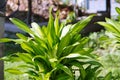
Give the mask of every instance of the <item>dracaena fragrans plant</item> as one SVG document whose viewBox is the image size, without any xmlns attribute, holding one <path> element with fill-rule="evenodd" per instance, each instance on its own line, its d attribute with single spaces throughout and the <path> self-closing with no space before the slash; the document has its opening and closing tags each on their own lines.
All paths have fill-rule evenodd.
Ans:
<svg viewBox="0 0 120 80">
<path fill-rule="evenodd" d="M 0 42 L 8 42 L 12 41 L 21 46 L 21 48 L 26 52 L 22 53 L 14 53 L 8 56 L 1 58 L 1 59 L 15 62 L 22 61 L 26 64 L 21 64 L 14 68 L 15 67 L 10 68 L 5 71 L 7 71 L 14 74 L 26 74 L 33 80 L 79 80 L 93 80 L 97 79 L 99 71 L 101 70 L 98 70 L 101 65 L 96 59 L 92 53 L 91 55 L 92 49 L 90 48 L 85 47 L 86 42 L 87 44 L 88 38 L 85 38 L 87 37 L 82 38 L 79 33 L 89 22 L 92 19 L 93 15 L 90 16 L 85 19 L 78 22 L 76 24 L 64 26 L 66 25 L 62 23 L 59 23 L 59 19 L 57 15 L 55 19 L 54 19 L 51 13 L 50 14 L 48 25 L 47 27 L 45 26 L 40 27 L 37 23 L 33 22 L 31 25 L 32 27 L 30 28 L 24 23 L 18 19 L 14 18 L 9 19 L 20 29 L 24 31 L 29 34 L 29 36 L 25 36 L 24 34 L 19 33 L 15 34 L 18 36 L 18 39 L 10 39 L 6 38 L 0 39 Z M 25 70 L 22 71 L 18 69 L 20 68 L 27 69 L 24 71 Z M 78 72 L 76 75 L 75 71 L 77 68 Z M 107 77 L 109 76 L 108 74 Z"/>
</svg>

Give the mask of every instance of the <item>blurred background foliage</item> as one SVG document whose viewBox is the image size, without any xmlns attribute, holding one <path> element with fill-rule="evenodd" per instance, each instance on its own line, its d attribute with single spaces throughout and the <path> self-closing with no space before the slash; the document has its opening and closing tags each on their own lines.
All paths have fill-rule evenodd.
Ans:
<svg viewBox="0 0 120 80">
<path fill-rule="evenodd" d="M 120 0 L 116 0 L 116 2 L 120 3 Z"/>
</svg>

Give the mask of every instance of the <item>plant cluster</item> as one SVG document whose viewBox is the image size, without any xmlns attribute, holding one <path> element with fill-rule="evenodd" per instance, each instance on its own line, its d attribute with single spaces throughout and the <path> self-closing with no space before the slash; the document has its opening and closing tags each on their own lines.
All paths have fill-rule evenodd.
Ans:
<svg viewBox="0 0 120 80">
<path fill-rule="evenodd" d="M 23 64 L 20 64 L 14 67 L 8 68 L 6 70 L 7 72 L 15 74 L 27 75 L 31 80 L 112 80 L 116 79 L 112 77 L 112 73 L 110 72 L 109 72 L 102 76 L 100 74 L 102 66 L 103 67 L 101 63 L 99 61 L 99 55 L 98 57 L 94 54 L 92 53 L 94 49 L 94 45 L 91 46 L 91 43 L 87 43 L 89 42 L 89 38 L 87 37 L 83 37 L 80 35 L 80 31 L 90 22 L 94 15 L 92 15 L 74 24 L 71 24 L 67 25 L 63 23 L 60 23 L 59 20 L 58 13 L 56 14 L 56 18 L 54 19 L 50 11 L 49 21 L 47 26 L 43 26 L 41 28 L 37 23 L 33 22 L 31 25 L 32 27 L 30 28 L 23 22 L 18 19 L 14 18 L 9 19 L 18 27 L 18 28 L 26 32 L 30 36 L 25 36 L 24 34 L 18 33 L 16 34 L 18 38 L 19 39 L 12 39 L 6 38 L 0 39 L 0 42 L 15 42 L 15 43 L 20 45 L 24 52 L 13 53 L 13 54 L 1 58 L 2 60 L 14 62 L 23 62 Z M 118 44 L 119 43 L 120 37 L 119 38 L 120 32 L 120 22 L 116 21 L 106 18 L 106 22 L 99 22 L 97 23 L 104 26 L 107 30 L 113 32 L 117 39 Z M 102 41 L 107 40 L 108 37 L 102 37 L 98 39 L 99 42 L 96 44 L 100 44 L 100 39 Z M 120 13 L 120 9 L 116 7 L 117 12 Z M 102 45 L 103 49 L 104 48 L 106 47 Z M 21 68 L 23 69 L 25 70 L 21 70 Z M 97 46 L 100 47 L 101 47 L 101 46 Z"/>
<path fill-rule="evenodd" d="M 106 30 L 110 32 L 114 35 L 115 39 L 114 41 L 115 41 L 114 47 L 111 48 L 112 51 L 110 53 L 112 54 L 109 54 L 105 56 L 104 56 L 102 61 L 104 65 L 108 67 L 109 70 L 110 68 L 114 75 L 114 80 L 119 80 L 120 78 L 120 71 L 119 66 L 120 68 L 119 61 L 120 63 L 119 59 L 120 55 L 119 54 L 120 38 L 120 8 L 116 7 L 116 10 L 118 14 L 118 19 L 116 21 L 108 18 L 106 18 L 106 22 L 99 22 L 97 23 L 105 27 Z M 116 51 L 114 50 L 119 49 Z M 104 61 L 106 62 L 103 62 Z"/>
<path fill-rule="evenodd" d="M 90 16 L 84 20 L 82 20 L 75 24 L 66 26 L 63 24 L 59 24 L 59 21 L 57 15 L 55 21 L 52 15 L 51 13 L 50 15 L 50 19 L 47 27 L 43 26 L 44 27 L 41 27 L 37 24 L 36 23 L 32 23 L 32 28 L 29 28 L 26 24 L 19 20 L 15 18 L 12 18 L 10 19 L 17 27 L 26 32 L 29 34 L 29 37 L 19 33 L 15 34 L 17 35 L 19 39 L 11 39 L 5 38 L 0 40 L 2 42 L 8 42 L 12 41 L 16 43 L 16 44 L 20 44 L 21 48 L 26 51 L 23 53 L 16 53 L 3 58 L 1 59 L 12 61 L 22 61 L 26 63 L 27 64 L 22 65 L 22 64 L 14 68 L 14 67 L 7 69 L 6 71 L 16 74 L 27 74 L 31 79 L 40 80 L 63 80 L 67 79 L 70 80 L 74 80 L 76 76 L 74 74 L 74 68 L 78 68 L 78 70 L 80 74 L 81 75 L 77 76 L 79 80 L 83 80 L 89 77 L 89 80 L 93 78 L 93 76 L 89 76 L 94 74 L 96 73 L 93 73 L 93 69 L 95 72 L 97 69 L 101 64 L 97 62 L 92 54 L 90 54 L 92 50 L 89 48 L 85 48 L 84 46 L 88 40 L 88 38 L 83 38 L 79 35 L 79 31 L 81 31 L 90 20 L 91 20 L 93 16 L 94 15 Z M 27 71 L 21 71 L 19 70 L 20 66 L 22 68 L 27 68 Z M 85 65 L 88 64 L 85 69 L 83 66 L 84 65 Z M 96 66 L 92 68 L 93 65 L 98 65 Z M 94 79 L 96 77 L 98 77 L 95 74 Z"/>
<path fill-rule="evenodd" d="M 119 58 L 120 60 L 120 53 L 119 55 L 120 51 L 120 47 L 118 43 L 117 44 L 117 40 L 115 36 L 110 32 L 102 30 L 101 32 L 95 32 L 90 34 L 89 37 L 90 39 L 88 43 L 88 46 L 93 48 L 94 49 L 93 53 L 99 56 L 99 60 L 100 62 L 103 66 L 102 70 L 100 74 L 100 75 L 104 75 L 109 72 L 113 72 L 112 73 L 113 80 L 115 80 L 120 79 L 120 69 L 119 65 L 120 61 Z"/>
</svg>

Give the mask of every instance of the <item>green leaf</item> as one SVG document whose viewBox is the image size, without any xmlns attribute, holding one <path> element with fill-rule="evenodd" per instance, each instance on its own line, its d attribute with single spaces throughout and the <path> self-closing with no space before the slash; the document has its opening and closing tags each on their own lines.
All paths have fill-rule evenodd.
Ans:
<svg viewBox="0 0 120 80">
<path fill-rule="evenodd" d="M 22 49 L 23 49 L 28 52 L 30 52 L 28 53 L 34 52 L 33 48 L 30 47 L 32 46 L 30 46 L 26 43 L 21 43 L 21 45 Z"/>
<path fill-rule="evenodd" d="M 115 8 L 115 9 L 118 14 L 120 14 L 120 8 L 118 7 Z"/>
<path fill-rule="evenodd" d="M 10 56 L 5 56 L 1 58 L 0 59 L 0 60 L 9 61 L 10 60 Z"/>
<path fill-rule="evenodd" d="M 0 38 L 0 43 L 9 42 L 13 41 L 14 42 L 18 43 L 19 44 L 24 41 L 20 39 L 12 39 L 6 38 L 2 38 L 1 40 Z"/>
<path fill-rule="evenodd" d="M 81 20 L 74 25 L 73 26 L 72 31 L 71 29 L 72 34 L 74 34 L 78 33 L 90 22 L 93 17 L 94 16 L 96 15 L 90 15 L 90 16 L 82 20 Z"/>
<path fill-rule="evenodd" d="M 84 48 L 87 42 L 88 42 L 88 38 L 85 38 L 80 40 L 78 45 L 75 47 L 74 48 L 72 51 L 74 53 L 79 52 L 80 54 L 84 53 L 88 54 L 93 50 L 87 49 Z M 88 51 L 89 51 L 89 52 L 88 53 Z"/>
<path fill-rule="evenodd" d="M 22 21 L 16 18 L 10 18 L 10 21 L 14 23 L 18 28 L 28 33 L 34 34 L 33 33 L 30 29 L 29 26 L 28 26 Z"/>
<path fill-rule="evenodd" d="M 71 71 L 68 67 L 63 65 L 64 64 L 58 64 L 57 67 L 62 70 L 71 77 L 73 77 L 73 73 Z"/>
<path fill-rule="evenodd" d="M 38 56 L 34 56 L 32 59 L 33 62 L 35 62 L 35 59 L 41 59 L 45 62 L 50 66 L 49 60 L 47 60 L 45 56 L 37 55 Z"/>
<path fill-rule="evenodd" d="M 35 33 L 33 34 L 43 39 L 44 35 L 43 30 L 42 32 L 41 27 L 36 23 L 34 22 L 30 25 L 32 26 L 31 30 Z"/>
<path fill-rule="evenodd" d="M 21 39 L 25 40 L 26 42 L 28 38 L 22 34 L 20 33 L 15 34 Z"/>
<path fill-rule="evenodd" d="M 74 50 L 74 48 L 80 44 L 80 43 L 77 42 L 64 48 L 63 53 L 65 53 L 60 55 L 65 56 L 66 56 L 70 54 L 71 53 L 76 53 L 72 51 Z M 80 48 L 79 49 L 80 51 Z"/>
<path fill-rule="evenodd" d="M 1 60 L 12 62 L 18 62 L 22 60 L 16 56 L 13 55 L 15 54 L 11 55 L 5 56 L 1 58 L 0 59 Z"/>
<path fill-rule="evenodd" d="M 64 58 L 75 58 L 80 56 L 81 55 L 77 53 L 74 53 L 70 54 Z"/>
<path fill-rule="evenodd" d="M 44 34 L 45 37 L 48 35 L 47 28 L 46 26 L 42 26 L 42 28 L 41 29 Z"/>
<path fill-rule="evenodd" d="M 60 38 L 61 39 L 68 34 L 72 26 L 70 25 L 66 25 L 68 26 L 63 27 Z"/>
<path fill-rule="evenodd" d="M 55 30 L 56 35 L 59 36 L 59 30 L 60 28 L 59 23 L 59 19 L 57 14 L 54 22 Z"/>
<path fill-rule="evenodd" d="M 84 56 L 81 57 L 77 60 L 83 64 L 87 64 L 96 65 L 102 66 L 102 64 L 96 60 L 91 58 L 87 56 L 86 58 L 86 56 L 82 57 Z"/>
<path fill-rule="evenodd" d="M 42 77 L 38 75 L 40 74 L 37 74 L 37 72 L 33 70 L 29 70 L 26 72 L 25 73 L 29 74 L 30 77 L 38 77 Z"/>
<path fill-rule="evenodd" d="M 70 53 L 70 54 L 64 57 L 65 58 L 75 58 L 80 60 L 81 59 L 85 59 L 83 62 L 86 60 L 88 61 L 88 59 L 93 59 L 89 56 L 83 55 L 82 55 L 79 53 Z M 92 60 L 90 60 L 90 61 L 91 61 Z"/>
<path fill-rule="evenodd" d="M 50 45 L 51 48 L 53 46 L 54 38 L 56 37 L 54 24 L 54 19 L 51 12 L 52 9 L 50 9 L 49 22 L 48 21 L 47 31 L 47 35 L 48 41 Z"/>
<path fill-rule="evenodd" d="M 0 43 L 7 42 L 11 42 L 12 40 L 13 39 L 6 38 L 2 38 L 1 40 L 0 38 Z"/>
<path fill-rule="evenodd" d="M 18 65 L 17 68 L 20 68 L 29 69 L 27 68 L 31 69 L 35 69 L 34 68 L 33 64 L 32 66 L 30 65 L 25 64 L 21 65 Z"/>
<path fill-rule="evenodd" d="M 95 76 L 94 77 L 94 73 L 96 72 L 92 71 L 92 65 L 90 65 L 85 69 L 86 71 L 86 75 L 85 80 L 93 80 Z"/>
<path fill-rule="evenodd" d="M 98 24 L 101 24 L 99 25 L 104 26 L 107 30 L 117 34 L 120 34 L 120 33 L 115 27 L 108 23 L 104 22 L 98 22 Z"/>
<path fill-rule="evenodd" d="M 25 62 L 28 63 L 32 63 L 32 58 L 30 54 L 24 53 L 17 53 L 16 55 Z"/>
<path fill-rule="evenodd" d="M 63 37 L 58 45 L 58 47 L 57 56 L 60 57 L 62 52 L 65 47 L 69 45 L 71 38 L 70 34 L 67 34 L 67 35 Z"/>
<path fill-rule="evenodd" d="M 104 80 L 111 80 L 112 78 L 112 73 L 110 72 L 105 76 Z"/>
<path fill-rule="evenodd" d="M 51 73 L 50 72 L 46 74 L 44 80 L 50 80 Z"/>
<path fill-rule="evenodd" d="M 13 39 L 12 41 L 16 43 L 16 44 L 20 44 L 24 42 L 24 40 L 20 39 Z"/>
<path fill-rule="evenodd" d="M 23 74 L 23 72 L 17 69 L 11 68 L 4 70 L 6 71 L 13 74 L 18 75 Z"/>
<path fill-rule="evenodd" d="M 48 39 L 48 44 L 52 49 L 53 39 L 50 33 L 49 33 L 47 37 Z"/>
<path fill-rule="evenodd" d="M 116 30 L 120 33 L 120 23 L 111 19 L 107 18 L 105 18 L 107 23 L 111 24 L 115 29 Z"/>
</svg>

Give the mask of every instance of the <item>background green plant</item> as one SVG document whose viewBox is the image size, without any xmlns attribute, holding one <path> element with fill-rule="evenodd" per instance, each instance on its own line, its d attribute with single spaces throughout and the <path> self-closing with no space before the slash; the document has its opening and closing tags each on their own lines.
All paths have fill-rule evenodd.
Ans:
<svg viewBox="0 0 120 80">
<path fill-rule="evenodd" d="M 99 56 L 99 60 L 100 62 L 103 66 L 102 70 L 100 74 L 102 76 L 109 72 L 113 72 L 112 73 L 113 80 L 117 80 L 117 79 L 119 80 L 120 79 L 119 74 L 120 76 L 120 69 L 119 64 L 120 66 L 120 59 L 119 61 L 120 56 L 119 52 L 120 53 L 119 43 L 118 45 L 117 40 L 115 36 L 110 32 L 103 30 L 100 32 L 95 32 L 90 34 L 89 36 L 90 40 L 89 39 L 88 45 L 89 47 L 93 47 L 94 49 L 93 53 Z"/>
<path fill-rule="evenodd" d="M 117 20 L 113 20 L 108 18 L 106 18 L 106 22 L 99 22 L 97 23 L 105 27 L 106 30 L 112 33 L 115 38 L 114 42 L 115 41 L 117 42 L 115 43 L 113 49 L 112 47 L 110 51 L 112 52 L 110 52 L 111 54 L 104 56 L 104 60 L 102 60 L 103 63 L 103 61 L 107 62 L 103 64 L 106 65 L 107 68 L 109 65 L 109 69 L 114 73 L 114 79 L 117 80 L 115 79 L 120 79 L 120 71 L 119 66 L 120 68 L 119 63 L 120 62 L 119 59 L 120 55 L 119 52 L 120 42 L 119 44 L 120 40 L 120 16 L 119 18 L 120 12 L 120 8 L 116 7 L 116 10 L 118 14 L 118 19 Z M 110 64 L 105 64 L 108 62 Z M 117 48 L 117 52 L 116 50 Z M 111 51 L 112 50 L 114 51 Z"/>
<path fill-rule="evenodd" d="M 116 0 L 116 2 L 120 3 L 120 0 Z"/>
</svg>

